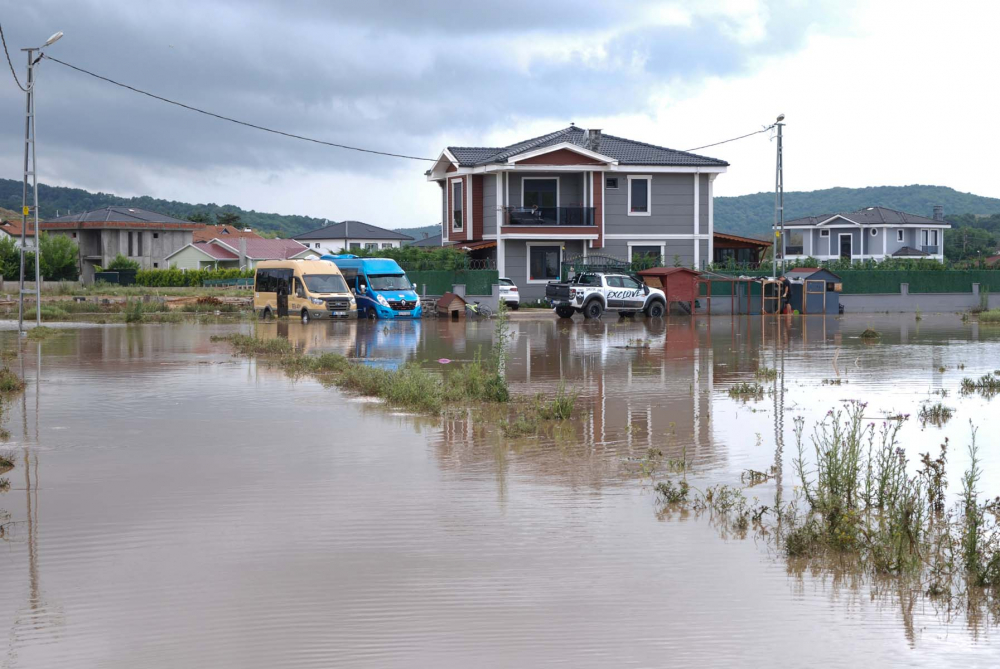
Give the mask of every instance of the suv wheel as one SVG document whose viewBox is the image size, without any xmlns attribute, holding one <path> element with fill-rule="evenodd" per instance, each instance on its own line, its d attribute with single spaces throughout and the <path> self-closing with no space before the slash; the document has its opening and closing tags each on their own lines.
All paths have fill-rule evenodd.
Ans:
<svg viewBox="0 0 1000 669">
<path fill-rule="evenodd" d="M 583 306 L 583 313 L 585 318 L 590 319 L 600 319 L 604 310 L 603 306 L 599 300 L 595 299 Z"/>
<path fill-rule="evenodd" d="M 647 312 L 647 316 L 651 318 L 659 318 L 663 317 L 665 309 L 663 303 L 659 301 L 655 301 L 648 307 Z"/>
<path fill-rule="evenodd" d="M 571 318 L 575 311 L 573 307 L 567 306 L 560 306 L 556 308 L 557 315 L 561 318 Z"/>
</svg>

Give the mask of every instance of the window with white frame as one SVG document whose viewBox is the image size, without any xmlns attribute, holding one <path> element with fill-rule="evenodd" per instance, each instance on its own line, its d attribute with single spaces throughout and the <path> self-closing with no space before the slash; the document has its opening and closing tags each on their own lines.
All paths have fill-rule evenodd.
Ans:
<svg viewBox="0 0 1000 669">
<path fill-rule="evenodd" d="M 561 264 L 561 246 L 557 244 L 533 244 L 529 243 L 527 248 L 528 252 L 528 269 L 527 282 L 532 283 L 543 283 L 559 280 Z"/>
<path fill-rule="evenodd" d="M 382 249 L 388 249 L 393 248 L 393 244 L 391 243 L 382 243 Z"/>
<path fill-rule="evenodd" d="M 870 234 L 872 237 L 876 237 L 878 234 L 878 230 L 877 228 L 873 228 L 870 230 Z"/>
<path fill-rule="evenodd" d="M 320 243 L 318 242 L 314 244 L 314 248 L 319 249 L 320 247 Z"/>
<path fill-rule="evenodd" d="M 902 243 L 904 240 L 904 230 L 902 229 L 897 229 L 896 232 L 896 241 Z"/>
<path fill-rule="evenodd" d="M 638 262 L 655 266 L 662 263 L 664 249 L 663 244 L 654 242 L 647 242 L 645 243 L 632 243 L 628 244 L 630 259 L 633 262 Z"/>
<path fill-rule="evenodd" d="M 378 250 L 378 243 L 365 243 L 365 249 L 369 251 L 376 250 Z"/>
<path fill-rule="evenodd" d="M 455 180 L 452 183 L 452 227 L 453 231 L 463 231 L 463 185 L 461 180 Z"/>
<path fill-rule="evenodd" d="M 828 229 L 822 229 L 824 230 L 820 230 L 820 237 L 823 238 L 828 238 L 830 235 L 830 230 Z"/>
<path fill-rule="evenodd" d="M 606 189 L 611 190 L 616 190 L 619 188 L 618 183 L 618 177 L 608 177 L 606 180 Z"/>
<path fill-rule="evenodd" d="M 649 216 L 651 213 L 650 196 L 652 176 L 628 176 L 628 216 Z"/>
</svg>

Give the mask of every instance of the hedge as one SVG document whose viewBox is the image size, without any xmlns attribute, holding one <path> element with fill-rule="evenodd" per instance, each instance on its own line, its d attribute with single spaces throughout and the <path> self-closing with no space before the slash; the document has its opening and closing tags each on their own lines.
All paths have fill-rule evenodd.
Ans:
<svg viewBox="0 0 1000 669">
<path fill-rule="evenodd" d="M 423 294 L 425 289 L 427 295 L 441 295 L 452 290 L 454 284 L 465 284 L 467 295 L 491 295 L 493 285 L 499 284 L 499 273 L 495 270 L 416 270 L 407 272 L 407 276 L 417 287 L 417 291 Z"/>
<path fill-rule="evenodd" d="M 149 287 L 201 287 L 206 280 L 216 280 L 246 278 L 252 278 L 255 270 L 224 269 L 212 270 L 182 270 L 174 268 L 169 269 L 161 269 L 139 270 L 136 274 L 135 285 Z"/>
</svg>

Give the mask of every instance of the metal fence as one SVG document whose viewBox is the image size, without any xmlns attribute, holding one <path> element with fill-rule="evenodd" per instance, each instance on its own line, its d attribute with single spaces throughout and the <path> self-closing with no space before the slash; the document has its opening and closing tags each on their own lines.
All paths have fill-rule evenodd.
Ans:
<svg viewBox="0 0 1000 669">
<path fill-rule="evenodd" d="M 988 290 L 992 292 L 1000 292 L 1000 271 L 988 270 L 949 270 L 931 271 L 909 270 L 842 270 L 834 273 L 842 279 L 843 294 L 900 294 L 902 284 L 908 284 L 908 293 L 914 294 L 959 293 L 972 293 L 972 285 L 976 283 L 980 285 L 980 290 Z M 770 271 L 755 271 L 733 272 L 726 271 L 719 273 L 737 276 L 766 277 L 771 275 Z M 722 284 L 713 284 L 712 295 L 729 295 L 729 286 Z"/>
</svg>

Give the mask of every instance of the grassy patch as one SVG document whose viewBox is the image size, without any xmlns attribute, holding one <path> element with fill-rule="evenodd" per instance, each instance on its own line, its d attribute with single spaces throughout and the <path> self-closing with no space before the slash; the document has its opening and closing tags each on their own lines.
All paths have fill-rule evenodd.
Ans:
<svg viewBox="0 0 1000 669">
<path fill-rule="evenodd" d="M 10 484 L 9 479 L 4 477 L 0 477 L 0 492 L 5 492 L 10 489 Z"/>
<path fill-rule="evenodd" d="M 777 369 L 764 366 L 758 368 L 755 372 L 755 378 L 759 380 L 768 381 L 772 381 L 776 379 L 778 375 Z"/>
<path fill-rule="evenodd" d="M 1000 324 L 1000 309 L 993 309 L 991 310 L 981 311 L 978 315 L 978 319 L 980 323 Z"/>
<path fill-rule="evenodd" d="M 24 391 L 26 384 L 19 376 L 8 367 L 4 367 L 0 369 L 0 394 L 16 394 Z"/>
<path fill-rule="evenodd" d="M 8 471 L 15 466 L 14 459 L 14 453 L 9 451 L 0 451 L 0 472 Z"/>
<path fill-rule="evenodd" d="M 58 329 L 45 326 L 38 326 L 28 331 L 27 338 L 33 340 L 42 340 L 62 332 Z"/>
<path fill-rule="evenodd" d="M 546 402 L 542 401 L 538 407 L 537 412 L 540 418 L 544 420 L 567 420 L 571 418 L 577 397 L 579 392 L 567 392 L 566 388 L 564 383 L 560 383 L 556 396 Z"/>
<path fill-rule="evenodd" d="M 1000 392 L 1000 377 L 986 374 L 977 379 L 963 378 L 961 385 L 961 393 L 966 394 L 977 393 L 989 399 Z"/>
<path fill-rule="evenodd" d="M 876 343 L 882 339 L 882 333 L 873 329 L 869 327 L 862 332 L 860 336 L 863 341 L 867 343 Z"/>
<path fill-rule="evenodd" d="M 293 353 L 293 345 L 285 338 L 261 338 L 240 334 L 224 335 L 215 335 L 210 338 L 212 342 L 227 341 L 232 345 L 237 354 L 249 357 L 287 355 Z"/>
</svg>

